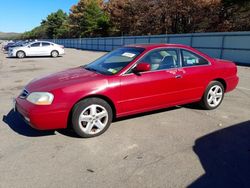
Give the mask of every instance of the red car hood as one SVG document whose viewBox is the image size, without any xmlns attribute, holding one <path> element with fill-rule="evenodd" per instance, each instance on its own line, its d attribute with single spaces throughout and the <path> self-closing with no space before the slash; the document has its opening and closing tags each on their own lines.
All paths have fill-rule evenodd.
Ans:
<svg viewBox="0 0 250 188">
<path fill-rule="evenodd" d="M 98 74 L 87 70 L 82 67 L 77 67 L 60 72 L 56 73 L 43 77 L 34 79 L 25 87 L 29 92 L 40 91 L 49 91 L 70 86 L 73 86 L 79 84 L 89 83 L 92 81 L 99 81 L 104 79 L 105 77 L 104 75 Z"/>
</svg>

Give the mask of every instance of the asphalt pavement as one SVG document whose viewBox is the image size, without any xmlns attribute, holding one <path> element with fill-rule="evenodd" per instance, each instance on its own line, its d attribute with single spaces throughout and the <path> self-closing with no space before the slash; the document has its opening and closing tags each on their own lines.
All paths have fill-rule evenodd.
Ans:
<svg viewBox="0 0 250 188">
<path fill-rule="evenodd" d="M 26 124 L 21 119 L 12 109 L 12 98 L 17 96 L 28 82 L 34 78 L 88 63 L 104 54 L 104 52 L 85 51 L 73 49 L 66 49 L 66 53 L 63 57 L 55 58 L 46 57 L 17 59 L 13 58 L 6 58 L 6 54 L 0 51 L 0 184 L 0 188 L 21 187 L 85 187 L 89 188 L 106 187 L 200 187 L 249 187 L 250 181 L 250 67 L 238 67 L 238 72 L 240 79 L 237 89 L 225 95 L 224 101 L 218 109 L 211 111 L 205 111 L 194 105 L 188 105 L 166 109 L 154 112 L 121 119 L 113 123 L 106 133 L 98 137 L 87 139 L 78 138 L 70 131 L 63 130 L 53 131 L 37 131 L 32 129 Z"/>
</svg>

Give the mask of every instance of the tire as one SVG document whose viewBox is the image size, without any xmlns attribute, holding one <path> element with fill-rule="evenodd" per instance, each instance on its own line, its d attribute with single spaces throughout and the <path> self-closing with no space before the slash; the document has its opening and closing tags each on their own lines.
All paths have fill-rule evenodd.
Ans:
<svg viewBox="0 0 250 188">
<path fill-rule="evenodd" d="M 214 81 L 210 82 L 206 89 L 206 90 L 200 102 L 201 106 L 205 109 L 207 110 L 211 110 L 215 109 L 220 105 L 223 100 L 224 96 L 224 87 L 222 83 L 218 81 Z"/>
<path fill-rule="evenodd" d="M 76 104 L 73 109 L 72 114 L 72 127 L 76 134 L 80 136 L 80 137 L 87 138 L 98 136 L 104 133 L 109 127 L 112 121 L 113 115 L 112 109 L 108 103 L 106 101 L 99 98 L 89 98 L 81 101 Z"/>
<path fill-rule="evenodd" d="M 20 58 L 24 58 L 26 56 L 24 51 L 19 51 L 16 53 L 16 57 L 22 59 Z"/>
<path fill-rule="evenodd" d="M 51 53 L 51 57 L 55 58 L 59 56 L 59 52 L 55 50 L 54 49 Z"/>
</svg>

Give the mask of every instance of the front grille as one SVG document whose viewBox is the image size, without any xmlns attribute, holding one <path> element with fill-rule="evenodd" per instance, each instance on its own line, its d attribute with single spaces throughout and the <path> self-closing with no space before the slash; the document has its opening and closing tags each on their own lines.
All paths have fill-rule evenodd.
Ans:
<svg viewBox="0 0 250 188">
<path fill-rule="evenodd" d="M 30 94 L 29 93 L 25 88 L 21 93 L 19 97 L 23 99 L 28 98 L 26 97 Z"/>
</svg>

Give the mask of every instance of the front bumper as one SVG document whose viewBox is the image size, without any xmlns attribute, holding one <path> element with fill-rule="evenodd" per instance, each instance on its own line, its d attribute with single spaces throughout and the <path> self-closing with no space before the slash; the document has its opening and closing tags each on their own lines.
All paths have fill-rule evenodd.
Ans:
<svg viewBox="0 0 250 188">
<path fill-rule="evenodd" d="M 65 50 L 60 50 L 59 53 L 59 55 L 65 55 Z"/>
<path fill-rule="evenodd" d="M 58 105 L 51 105 L 41 106 L 35 105 L 31 103 L 25 99 L 21 99 L 20 97 L 16 98 L 14 104 L 15 104 L 14 109 L 15 110 L 22 116 L 26 123 L 27 123 L 32 127 L 39 130 L 49 130 L 65 128 L 67 127 L 68 119 L 68 113 L 69 113 L 67 109 L 63 109 L 62 106 Z"/>
<path fill-rule="evenodd" d="M 14 55 L 13 51 L 8 51 L 8 57 L 15 57 L 15 53 Z"/>
</svg>

